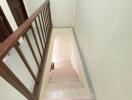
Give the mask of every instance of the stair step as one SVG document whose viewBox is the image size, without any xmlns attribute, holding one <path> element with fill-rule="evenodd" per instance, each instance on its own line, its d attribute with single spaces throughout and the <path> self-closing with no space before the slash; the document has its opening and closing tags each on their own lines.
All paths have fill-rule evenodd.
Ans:
<svg viewBox="0 0 132 100">
<path fill-rule="evenodd" d="M 58 87 L 56 88 L 65 87 L 69 87 L 80 86 L 82 85 L 78 82 L 62 82 L 64 83 L 60 82 L 62 83 L 51 83 L 47 86 L 51 88 L 52 87 Z"/>
<path fill-rule="evenodd" d="M 68 82 L 66 81 L 74 82 L 78 82 L 80 80 L 76 78 L 72 79 L 74 78 L 56 78 L 58 79 L 53 79 L 48 82 L 53 83 L 59 82 L 57 83 L 64 82 Z"/>
<path fill-rule="evenodd" d="M 53 76 L 55 77 L 51 77 L 50 80 L 51 80 L 54 79 L 52 80 L 57 79 L 78 79 L 78 76 L 66 76 L 68 77 L 64 76 Z"/>
<path fill-rule="evenodd" d="M 57 70 L 58 71 L 53 71 L 50 73 L 58 75 L 61 74 L 69 74 L 76 75 L 76 72 L 74 71 L 67 71 L 69 72 L 65 71 Z"/>
<path fill-rule="evenodd" d="M 63 63 L 61 64 L 55 64 L 55 66 L 58 66 L 57 69 L 53 70 L 52 71 L 50 75 L 51 76 L 50 79 L 47 90 L 46 95 L 46 96 L 45 100 L 91 100 L 90 94 L 88 92 L 84 87 L 83 89 L 78 76 L 74 69 L 70 66 L 72 66 L 71 63 Z"/>
<path fill-rule="evenodd" d="M 70 77 L 70 76 L 74 77 L 78 77 L 78 74 L 77 76 L 75 72 L 75 74 L 71 73 L 73 74 L 69 73 L 54 73 L 51 75 L 55 75 L 52 77 L 56 77 L 55 76 L 58 77 L 65 76 Z"/>
<path fill-rule="evenodd" d="M 88 96 L 84 96 L 86 97 L 76 97 L 64 98 L 51 99 L 44 99 L 47 100 L 92 100 L 92 98 Z"/>
<path fill-rule="evenodd" d="M 78 79 L 78 76 L 75 77 L 71 76 L 72 77 L 68 76 L 67 77 L 65 76 L 53 76 L 55 77 L 51 77 L 50 80 L 61 79 L 66 79 L 73 80 L 71 79 L 75 80 L 73 79 Z"/>
<path fill-rule="evenodd" d="M 69 72 L 70 74 L 76 74 L 76 72 L 74 71 L 72 69 L 70 70 L 70 69 L 69 70 L 64 70 L 65 69 L 61 70 L 60 68 L 59 70 L 54 70 L 52 71 L 53 74 L 57 74 L 57 73 L 60 74 L 60 73 L 63 73 L 63 74 L 65 73 L 68 74 Z M 59 72 L 59 73 L 58 72 Z"/>
<path fill-rule="evenodd" d="M 51 86 L 47 89 L 50 90 L 62 90 L 73 89 L 77 89 L 81 88 L 81 86 L 77 84 L 74 84 L 74 86 L 72 85 L 59 85 L 59 87 L 55 85 L 53 86 Z"/>
<path fill-rule="evenodd" d="M 64 99 L 68 100 L 68 97 L 70 99 L 71 98 L 75 98 L 70 100 L 75 100 L 73 99 L 78 100 L 79 100 L 80 97 L 80 100 L 90 100 L 91 98 L 90 94 L 88 92 L 85 88 L 80 88 L 78 89 L 69 89 L 65 90 L 61 91 L 63 90 L 59 91 L 60 90 L 48 91 L 46 94 L 46 99 L 53 99 L 62 100 L 59 98 L 66 98 Z"/>
<path fill-rule="evenodd" d="M 70 83 L 73 82 L 71 83 L 77 82 L 75 83 L 79 82 L 80 83 L 78 79 L 74 80 L 76 79 L 69 81 L 70 80 L 66 81 L 65 81 L 61 79 L 62 80 L 51 80 L 49 84 L 58 84 L 62 83 L 60 84 L 65 83 Z"/>
</svg>

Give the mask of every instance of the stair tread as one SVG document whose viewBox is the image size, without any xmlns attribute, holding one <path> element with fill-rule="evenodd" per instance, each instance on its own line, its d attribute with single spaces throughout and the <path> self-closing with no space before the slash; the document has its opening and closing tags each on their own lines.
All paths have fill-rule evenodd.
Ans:
<svg viewBox="0 0 132 100">
<path fill-rule="evenodd" d="M 45 98 L 62 98 L 60 97 L 69 98 L 80 98 L 85 97 L 86 98 L 90 98 L 90 94 L 88 94 L 87 90 L 84 88 L 81 88 L 77 89 L 70 89 L 64 90 L 58 91 L 60 90 L 48 91 L 47 93 L 47 97 Z"/>
<path fill-rule="evenodd" d="M 59 97 L 53 98 L 45 98 L 45 100 L 92 100 L 92 97 L 88 96 L 82 96 L 78 97 L 65 97 L 57 98 Z"/>
<path fill-rule="evenodd" d="M 51 99 L 56 100 L 90 100 L 90 96 L 87 90 L 87 89 L 84 88 L 83 89 L 78 76 L 74 69 L 73 70 L 72 66 L 70 62 L 68 63 L 55 64 L 55 66 L 59 66 L 58 69 L 53 70 L 51 73 L 50 79 L 47 90 L 46 95 L 46 96 L 45 100 L 53 100 Z"/>
</svg>

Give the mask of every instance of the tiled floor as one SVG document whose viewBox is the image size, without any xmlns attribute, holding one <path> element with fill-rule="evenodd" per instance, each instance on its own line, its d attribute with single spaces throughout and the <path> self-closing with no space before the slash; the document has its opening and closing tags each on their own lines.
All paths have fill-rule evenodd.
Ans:
<svg viewBox="0 0 132 100">
<path fill-rule="evenodd" d="M 89 94 L 88 94 L 86 89 L 81 86 L 79 79 L 77 74 L 72 67 L 71 63 L 69 62 L 63 62 L 65 63 L 55 64 L 56 67 L 57 65 L 57 69 L 53 70 L 50 74 L 50 79 L 46 94 L 45 100 L 90 100 L 90 98 Z"/>
</svg>

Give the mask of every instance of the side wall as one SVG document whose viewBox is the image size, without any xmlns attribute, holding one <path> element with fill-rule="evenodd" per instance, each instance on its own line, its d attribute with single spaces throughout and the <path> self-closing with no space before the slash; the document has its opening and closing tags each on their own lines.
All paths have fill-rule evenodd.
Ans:
<svg viewBox="0 0 132 100">
<path fill-rule="evenodd" d="M 94 88 L 97 99 L 98 100 L 132 100 L 132 83 L 131 79 L 132 73 L 132 60 L 131 62 L 132 56 L 132 52 L 131 54 L 132 48 L 132 5 L 131 7 L 132 1 L 130 0 L 81 0 L 77 0 L 77 13 L 76 18 L 75 27 L 74 27 L 81 51 L 85 61 L 86 65 L 87 72 L 89 72 Z"/>
</svg>

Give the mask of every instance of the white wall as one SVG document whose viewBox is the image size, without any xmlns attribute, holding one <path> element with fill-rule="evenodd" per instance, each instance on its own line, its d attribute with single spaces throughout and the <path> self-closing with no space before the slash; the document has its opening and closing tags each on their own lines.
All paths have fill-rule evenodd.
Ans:
<svg viewBox="0 0 132 100">
<path fill-rule="evenodd" d="M 15 89 L 1 77 L 0 78 L 0 99 L 3 100 L 28 100 L 26 98 Z"/>
<path fill-rule="evenodd" d="M 52 17 L 53 27 L 72 27 L 73 25 L 74 18 L 75 8 L 76 0 L 50 0 L 51 9 L 51 13 Z M 29 16 L 33 14 L 34 11 L 36 11 L 36 9 L 40 7 L 42 3 L 43 3 L 47 0 L 23 0 L 28 14 Z"/>
<path fill-rule="evenodd" d="M 25 7 L 29 16 L 31 16 L 43 3 L 47 0 L 23 0 Z"/>
<path fill-rule="evenodd" d="M 50 0 L 51 6 L 51 13 L 52 17 L 53 27 L 71 27 L 72 26 L 74 10 L 75 1 L 77 0 Z"/>
<path fill-rule="evenodd" d="M 132 74 L 132 63 L 131 58 L 132 60 L 132 52 L 131 54 L 132 48 L 132 5 L 131 7 L 132 1 L 130 0 L 77 0 L 77 14 L 75 26 L 75 29 L 78 41 L 80 46 L 87 66 L 87 70 L 88 70 L 93 83 L 93 84 L 97 98 L 97 100 L 132 100 L 132 82 L 131 78 Z"/>
</svg>

